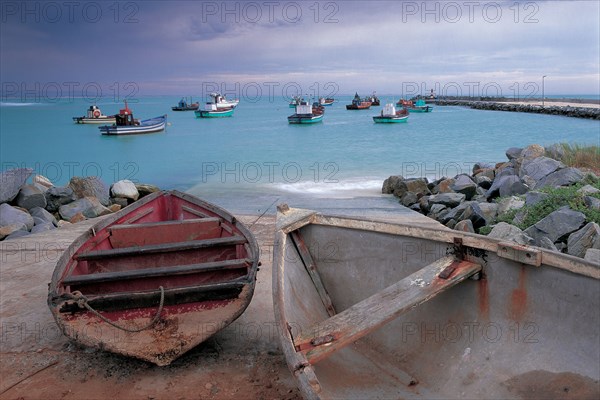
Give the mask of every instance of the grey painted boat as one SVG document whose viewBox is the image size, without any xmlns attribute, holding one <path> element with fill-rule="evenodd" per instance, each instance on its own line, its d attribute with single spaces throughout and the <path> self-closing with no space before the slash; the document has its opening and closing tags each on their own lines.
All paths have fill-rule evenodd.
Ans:
<svg viewBox="0 0 600 400">
<path fill-rule="evenodd" d="M 452 230 L 330 216 L 279 206 L 273 265 L 275 316 L 285 357 L 305 399 L 495 398 L 600 399 L 600 265 L 566 255 Z"/>
</svg>

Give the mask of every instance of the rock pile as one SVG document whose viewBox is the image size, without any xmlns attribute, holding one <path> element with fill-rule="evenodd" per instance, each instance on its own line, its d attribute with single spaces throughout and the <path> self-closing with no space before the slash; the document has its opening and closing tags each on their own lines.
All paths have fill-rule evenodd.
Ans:
<svg viewBox="0 0 600 400">
<path fill-rule="evenodd" d="M 435 101 L 435 105 L 462 106 L 469 107 L 475 109 L 500 111 L 519 112 L 536 113 L 574 117 L 600 120 L 600 108 L 595 108 L 576 106 L 561 106 L 551 105 L 543 106 L 532 104 L 523 104 L 507 103 L 492 101 L 451 100 L 440 100 Z"/>
<path fill-rule="evenodd" d="M 161 189 L 155 186 L 144 184 L 136 184 L 128 180 L 120 180 L 109 187 L 97 177 L 73 177 L 67 186 L 55 186 L 47 179 L 40 175 L 34 175 L 31 183 L 26 183 L 33 173 L 33 169 L 21 168 L 5 171 L 0 174 L 0 240 L 15 238 L 50 230 L 69 224 L 115 212 L 144 196 Z"/>
<path fill-rule="evenodd" d="M 592 173 L 586 173 L 576 168 L 565 166 L 560 160 L 563 156 L 562 146 L 556 145 L 545 148 L 539 145 L 531 145 L 525 148 L 511 148 L 506 151 L 508 161 L 493 165 L 486 163 L 476 163 L 471 174 L 460 174 L 452 178 L 443 177 L 430 183 L 427 178 L 405 178 L 401 176 L 391 176 L 383 182 L 382 193 L 397 196 L 403 205 L 428 216 L 453 229 L 469 232 L 487 233 L 492 237 L 525 245 L 533 245 L 566 253 L 600 263 L 600 179 Z M 565 206 L 557 206 L 533 224 L 522 226 L 525 222 L 531 220 L 531 211 L 536 204 L 547 204 L 550 194 L 545 192 L 547 188 L 569 187 L 577 184 L 577 197 L 581 198 L 585 213 Z"/>
</svg>

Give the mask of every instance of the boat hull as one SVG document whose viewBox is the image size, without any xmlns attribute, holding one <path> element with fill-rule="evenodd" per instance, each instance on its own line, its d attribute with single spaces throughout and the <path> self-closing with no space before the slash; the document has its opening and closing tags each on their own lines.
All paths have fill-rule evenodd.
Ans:
<svg viewBox="0 0 600 400">
<path fill-rule="evenodd" d="M 433 107 L 429 106 L 425 106 L 423 107 L 415 107 L 409 108 L 409 110 L 412 114 L 412 112 L 423 113 L 431 112 L 433 111 Z"/>
<path fill-rule="evenodd" d="M 142 134 L 159 132 L 164 131 L 166 126 L 167 116 L 162 116 L 151 119 L 140 121 L 139 125 L 123 126 L 109 125 L 98 127 L 103 135 L 123 135 Z"/>
<path fill-rule="evenodd" d="M 283 353 L 305 399 L 419 398 L 423 399 L 502 398 L 564 398 L 564 393 L 578 389 L 578 398 L 598 398 L 600 371 L 600 350 L 598 344 L 600 320 L 600 273 L 597 265 L 571 256 L 447 229 L 327 216 L 304 210 L 290 209 L 278 215 L 273 264 L 273 298 Z M 454 282 L 445 290 L 441 290 L 443 269 L 439 268 L 432 280 L 411 278 L 450 255 L 451 265 L 460 273 L 463 264 L 477 265 L 469 279 Z M 445 283 L 455 279 L 455 270 L 450 268 Z M 371 298 L 379 298 L 381 302 L 369 303 Z"/>
<path fill-rule="evenodd" d="M 49 287 L 48 305 L 61 331 L 71 339 L 81 344 L 148 361 L 160 365 L 166 365 L 228 325 L 243 313 L 252 298 L 258 264 L 258 245 L 249 230 L 223 209 L 184 193 L 174 191 L 154 193 L 100 222 L 76 240 L 59 259 Z M 76 298 L 81 299 L 79 292 L 85 297 L 86 302 L 93 310 L 78 306 Z"/>
<path fill-rule="evenodd" d="M 352 105 L 346 105 L 346 109 L 349 110 L 366 110 L 370 108 L 371 106 L 371 104 L 365 105 L 356 105 L 350 104 Z"/>
<path fill-rule="evenodd" d="M 373 116 L 373 119 L 375 123 L 406 123 L 408 119 L 408 116 L 396 117 L 398 116 Z"/>
<path fill-rule="evenodd" d="M 291 124 L 313 124 L 317 123 L 322 122 L 324 114 L 318 115 L 299 115 L 295 114 L 293 115 L 288 117 L 288 123 Z"/>
<path fill-rule="evenodd" d="M 195 111 L 195 114 L 197 118 L 218 118 L 229 117 L 233 116 L 234 109 L 232 107 L 231 109 L 223 110 L 212 111 L 202 110 Z"/>
</svg>

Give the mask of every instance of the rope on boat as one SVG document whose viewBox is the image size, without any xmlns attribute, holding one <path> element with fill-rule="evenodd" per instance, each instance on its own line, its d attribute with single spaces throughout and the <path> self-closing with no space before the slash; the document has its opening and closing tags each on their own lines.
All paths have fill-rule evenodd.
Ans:
<svg viewBox="0 0 600 400">
<path fill-rule="evenodd" d="M 156 314 L 152 320 L 146 325 L 140 328 L 130 328 L 123 326 L 119 325 L 102 315 L 96 310 L 89 305 L 88 300 L 80 291 L 75 291 L 68 295 L 71 299 L 76 301 L 77 305 L 81 308 L 85 308 L 92 313 L 98 317 L 103 321 L 116 328 L 130 333 L 134 333 L 142 331 L 148 329 L 157 323 L 161 315 L 164 304 L 164 289 L 162 285 L 159 288 L 161 292 L 160 301 L 159 307 Z"/>
</svg>

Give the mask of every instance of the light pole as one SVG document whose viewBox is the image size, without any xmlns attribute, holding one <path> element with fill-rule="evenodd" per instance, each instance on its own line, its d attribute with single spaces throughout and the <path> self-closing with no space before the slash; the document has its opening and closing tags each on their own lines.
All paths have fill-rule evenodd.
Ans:
<svg viewBox="0 0 600 400">
<path fill-rule="evenodd" d="M 546 76 L 545 74 L 542 78 L 542 106 L 544 106 L 545 88 L 545 84 L 544 80 Z"/>
</svg>

